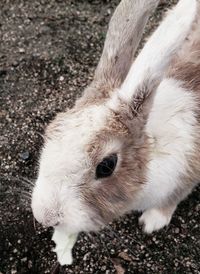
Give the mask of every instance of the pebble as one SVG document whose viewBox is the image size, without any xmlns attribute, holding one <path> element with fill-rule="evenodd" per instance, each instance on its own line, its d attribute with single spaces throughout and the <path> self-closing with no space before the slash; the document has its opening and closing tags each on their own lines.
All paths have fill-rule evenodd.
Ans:
<svg viewBox="0 0 200 274">
<path fill-rule="evenodd" d="M 27 261 L 27 257 L 25 257 L 21 259 L 21 262 L 26 262 Z"/>
<path fill-rule="evenodd" d="M 178 234 L 180 233 L 180 229 L 179 228 L 175 228 L 175 233 Z"/>
<path fill-rule="evenodd" d="M 60 76 L 59 80 L 62 81 L 64 81 L 64 76 Z"/>
<path fill-rule="evenodd" d="M 25 49 L 23 48 L 19 48 L 19 52 L 22 53 L 26 52 L 25 51 Z"/>
<path fill-rule="evenodd" d="M 20 158 L 25 161 L 29 160 L 30 156 L 30 153 L 27 151 L 25 151 L 20 154 Z"/>
</svg>

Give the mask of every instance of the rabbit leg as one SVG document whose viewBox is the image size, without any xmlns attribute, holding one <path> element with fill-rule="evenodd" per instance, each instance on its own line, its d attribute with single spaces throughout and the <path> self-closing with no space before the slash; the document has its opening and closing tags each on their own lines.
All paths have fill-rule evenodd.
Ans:
<svg viewBox="0 0 200 274">
<path fill-rule="evenodd" d="M 176 208 L 176 205 L 171 205 L 166 207 L 160 208 L 152 208 L 145 210 L 139 219 L 139 223 L 143 225 L 143 228 L 144 232 L 148 233 L 148 234 L 160 229 L 168 225 Z"/>
</svg>

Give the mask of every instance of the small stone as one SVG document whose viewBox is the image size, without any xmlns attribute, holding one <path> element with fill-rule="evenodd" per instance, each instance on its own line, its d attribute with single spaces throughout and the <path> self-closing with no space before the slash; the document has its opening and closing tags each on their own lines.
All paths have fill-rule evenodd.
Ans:
<svg viewBox="0 0 200 274">
<path fill-rule="evenodd" d="M 125 269 L 119 264 L 114 264 L 114 267 L 116 271 L 116 274 L 124 274 L 125 273 Z"/>
<path fill-rule="evenodd" d="M 25 161 L 27 161 L 30 157 L 30 153 L 28 151 L 24 151 L 26 152 L 22 152 L 20 155 L 20 158 Z"/>
<path fill-rule="evenodd" d="M 64 76 L 60 76 L 59 80 L 62 81 L 64 80 Z"/>
<path fill-rule="evenodd" d="M 43 25 L 42 27 L 41 25 L 40 32 L 43 33 L 47 33 L 51 31 L 50 27 L 49 27 L 45 25 Z"/>
<path fill-rule="evenodd" d="M 131 262 L 131 258 L 129 256 L 126 252 L 120 252 L 118 255 L 118 257 L 122 258 L 123 260 Z"/>
<path fill-rule="evenodd" d="M 200 204 L 199 204 L 195 207 L 195 211 L 200 211 Z"/>
<path fill-rule="evenodd" d="M 23 48 L 19 48 L 19 53 L 24 53 L 25 51 L 25 49 Z"/>
<path fill-rule="evenodd" d="M 115 250 L 113 249 L 111 249 L 110 252 L 112 255 L 115 254 Z"/>
<path fill-rule="evenodd" d="M 15 61 L 17 60 L 13 61 L 12 65 L 13 67 L 17 67 L 19 65 L 19 61 Z"/>
<path fill-rule="evenodd" d="M 29 269 L 32 268 L 33 263 L 32 262 L 30 259 L 28 262 L 28 267 Z"/>
<path fill-rule="evenodd" d="M 180 230 L 179 228 L 175 228 L 175 233 L 178 234 L 179 234 Z"/>
<path fill-rule="evenodd" d="M 90 254 L 91 253 L 86 253 L 83 258 L 83 261 L 86 261 Z"/>
</svg>

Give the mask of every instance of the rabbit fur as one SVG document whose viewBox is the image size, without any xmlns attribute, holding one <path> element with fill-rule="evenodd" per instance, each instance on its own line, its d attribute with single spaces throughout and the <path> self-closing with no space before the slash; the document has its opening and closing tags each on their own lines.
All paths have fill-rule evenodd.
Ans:
<svg viewBox="0 0 200 274">
<path fill-rule="evenodd" d="M 200 176 L 200 65 L 200 0 L 181 0 L 167 15 L 153 34 L 146 43 L 139 55 L 135 59 L 135 53 L 141 39 L 143 31 L 149 17 L 158 4 L 159 0 L 122 0 L 113 15 L 110 22 L 102 55 L 94 75 L 94 79 L 72 109 L 58 115 L 49 125 L 46 130 L 44 146 L 41 153 L 38 177 L 32 195 L 32 207 L 35 218 L 45 226 L 63 225 L 70 233 L 85 231 L 96 230 L 116 218 L 132 210 L 142 211 L 140 221 L 143 225 L 145 232 L 150 233 L 169 224 L 173 213 L 178 203 L 186 197 L 198 183 Z M 95 171 L 98 164 L 106 157 L 115 153 L 118 157 L 116 168 L 111 176 L 99 179 L 95 178 Z"/>
</svg>

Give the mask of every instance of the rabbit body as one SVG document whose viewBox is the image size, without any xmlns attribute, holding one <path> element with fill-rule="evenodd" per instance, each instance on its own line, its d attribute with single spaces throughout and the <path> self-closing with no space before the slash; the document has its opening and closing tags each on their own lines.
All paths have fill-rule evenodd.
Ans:
<svg viewBox="0 0 200 274">
<path fill-rule="evenodd" d="M 199 161 L 200 153 L 200 126 L 199 121 L 200 77 L 200 8 L 198 8 L 198 15 L 190 33 L 172 61 L 166 76 L 158 87 L 153 106 L 148 119 L 146 130 L 147 135 L 152 139 L 153 148 L 151 155 L 152 159 L 149 164 L 149 183 L 145 187 L 145 193 L 151 193 L 147 199 L 148 194 L 144 196 L 146 210 L 140 218 L 140 222 L 144 225 L 144 230 L 149 233 L 162 227 L 170 222 L 172 214 L 176 208 L 177 204 L 188 195 L 199 181 L 200 171 Z"/>
<path fill-rule="evenodd" d="M 176 7 L 171 11 L 148 41 L 139 55 L 133 62 L 134 54 L 140 40 L 142 31 L 151 12 L 157 5 L 159 1 L 153 0 L 148 1 L 140 0 L 133 1 L 122 0 L 111 20 L 102 56 L 95 72 L 94 79 L 72 110 L 59 115 L 48 127 L 46 131 L 46 140 L 41 156 L 39 174 L 33 193 L 32 204 L 34 215 L 38 221 L 48 226 L 53 226 L 58 223 L 66 226 L 66 230 L 73 232 L 85 231 L 98 229 L 115 218 L 131 210 L 143 211 L 140 221 L 144 226 L 144 230 L 148 233 L 161 228 L 169 223 L 178 203 L 187 196 L 198 183 L 200 176 L 200 122 L 199 118 L 200 66 L 200 4 L 198 0 L 180 0 Z"/>
</svg>

